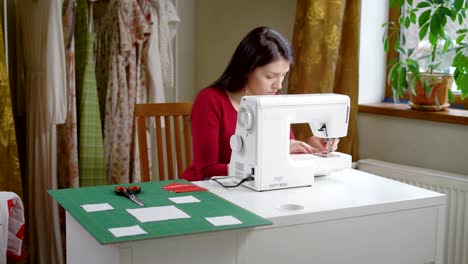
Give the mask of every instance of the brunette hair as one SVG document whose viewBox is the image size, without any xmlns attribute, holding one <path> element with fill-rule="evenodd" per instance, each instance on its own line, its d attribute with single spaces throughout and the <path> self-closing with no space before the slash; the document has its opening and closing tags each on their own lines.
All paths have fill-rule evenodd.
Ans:
<svg viewBox="0 0 468 264">
<path fill-rule="evenodd" d="M 292 49 L 288 41 L 278 32 L 268 27 L 262 26 L 254 29 L 245 36 L 237 47 L 227 67 L 222 75 L 210 86 L 224 89 L 231 92 L 235 92 L 239 91 L 245 87 L 249 74 L 253 72 L 257 67 L 263 66 L 280 59 L 284 59 L 293 64 L 294 60 Z"/>
</svg>

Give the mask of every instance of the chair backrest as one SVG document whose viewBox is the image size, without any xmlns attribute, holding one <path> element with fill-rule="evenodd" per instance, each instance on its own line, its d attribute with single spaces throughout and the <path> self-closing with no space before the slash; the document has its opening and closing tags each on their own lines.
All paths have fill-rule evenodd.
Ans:
<svg viewBox="0 0 468 264">
<path fill-rule="evenodd" d="M 192 161 L 192 153 L 190 116 L 192 108 L 192 103 L 181 103 L 136 104 L 135 109 L 135 116 L 137 124 L 138 142 L 140 163 L 141 181 L 176 179 L 189 166 Z M 156 137 L 156 142 L 155 140 L 157 152 L 158 174 L 156 178 L 155 175 L 150 176 L 150 170 L 148 154 L 148 149 L 147 132 Z M 155 133 L 150 131 L 154 128 Z M 167 171 L 167 178 L 165 173 Z"/>
</svg>

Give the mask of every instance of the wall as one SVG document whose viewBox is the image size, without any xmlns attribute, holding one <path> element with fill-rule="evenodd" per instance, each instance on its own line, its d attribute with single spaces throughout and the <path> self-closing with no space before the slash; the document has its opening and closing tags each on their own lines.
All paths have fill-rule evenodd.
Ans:
<svg viewBox="0 0 468 264">
<path fill-rule="evenodd" d="M 230 0 L 176 0 L 175 2 L 181 21 L 178 27 L 176 43 L 176 90 L 173 98 L 177 101 L 193 101 L 200 90 L 216 80 L 225 68 L 235 48 L 248 31 L 258 26 L 264 25 L 272 27 L 282 33 L 291 42 L 295 13 L 296 1 L 290 0 L 238 0 L 234 1 Z"/>
<path fill-rule="evenodd" d="M 377 1 L 373 0 L 361 0 L 361 12 L 362 14 L 361 19 L 359 69 L 360 74 L 359 83 L 359 103 L 380 102 L 384 97 L 384 87 L 386 79 L 385 74 L 385 62 L 386 54 L 383 49 L 382 42 L 383 29 L 382 29 L 381 25 L 388 20 L 388 0 L 381 0 Z"/>
<path fill-rule="evenodd" d="M 178 26 L 175 41 L 175 49 L 174 56 L 176 61 L 175 66 L 175 74 L 176 78 L 175 83 L 175 90 L 171 101 L 193 101 L 196 95 L 195 72 L 195 3 L 198 1 L 188 0 L 175 0 L 175 3 L 179 16 L 181 20 Z"/>
<path fill-rule="evenodd" d="M 221 74 L 227 65 L 234 50 L 246 33 L 258 26 L 270 26 L 283 34 L 287 39 L 291 41 L 295 14 L 295 1 L 287 0 L 238 0 L 234 1 L 230 0 L 196 0 L 196 68 L 195 72 L 196 76 L 196 89 L 199 90 L 214 82 Z"/>
<path fill-rule="evenodd" d="M 467 137 L 467 126 L 409 119 L 362 113 L 358 119 L 358 125 L 360 141 L 360 159 L 370 158 L 403 164 L 426 168 L 456 173 L 468 176 L 468 165 L 467 161 L 468 153 L 468 144 L 463 143 L 463 139 Z"/>
</svg>

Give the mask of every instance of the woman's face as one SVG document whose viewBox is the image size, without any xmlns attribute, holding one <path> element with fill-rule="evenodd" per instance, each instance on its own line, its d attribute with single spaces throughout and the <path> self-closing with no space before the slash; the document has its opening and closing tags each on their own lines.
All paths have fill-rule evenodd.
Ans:
<svg viewBox="0 0 468 264">
<path fill-rule="evenodd" d="M 282 87 L 282 83 L 284 79 L 290 68 L 290 62 L 284 59 L 280 59 L 265 65 L 257 68 L 248 76 L 247 83 L 245 88 L 247 94 L 252 95 L 272 95 L 277 93 Z"/>
</svg>

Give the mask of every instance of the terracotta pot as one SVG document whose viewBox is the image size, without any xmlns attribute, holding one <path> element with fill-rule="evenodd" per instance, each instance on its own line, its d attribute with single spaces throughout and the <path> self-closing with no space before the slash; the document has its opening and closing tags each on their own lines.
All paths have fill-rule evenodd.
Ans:
<svg viewBox="0 0 468 264">
<path fill-rule="evenodd" d="M 448 92 L 451 88 L 453 83 L 453 75 L 446 75 L 438 73 L 420 73 L 420 80 L 415 85 L 415 95 L 410 91 L 410 100 L 409 104 L 412 108 L 416 110 L 429 111 L 440 111 L 446 109 L 451 105 L 448 102 Z M 428 95 L 424 89 L 423 81 L 431 88 L 431 93 Z M 411 74 L 408 77 L 408 82 L 411 82 Z"/>
</svg>

